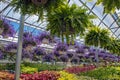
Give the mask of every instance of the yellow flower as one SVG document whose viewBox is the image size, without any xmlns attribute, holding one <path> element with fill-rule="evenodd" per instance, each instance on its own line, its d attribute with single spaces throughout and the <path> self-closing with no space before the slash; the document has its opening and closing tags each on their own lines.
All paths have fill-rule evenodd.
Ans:
<svg viewBox="0 0 120 80">
<path fill-rule="evenodd" d="M 60 78 L 57 80 L 79 80 L 77 76 L 75 74 L 71 74 L 64 71 L 60 71 L 59 74 L 60 72 Z"/>
</svg>

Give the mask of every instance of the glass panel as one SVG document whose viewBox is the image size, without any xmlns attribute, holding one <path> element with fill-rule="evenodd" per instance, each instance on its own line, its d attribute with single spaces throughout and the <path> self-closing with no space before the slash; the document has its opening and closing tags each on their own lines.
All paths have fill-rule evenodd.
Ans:
<svg viewBox="0 0 120 80">
<path fill-rule="evenodd" d="M 117 37 L 120 33 L 120 27 L 119 29 L 117 28 L 118 29 L 115 33 L 116 36 L 117 34 Z"/>
<path fill-rule="evenodd" d="M 109 14 L 104 18 L 103 22 L 108 26 L 110 26 L 113 22 L 114 20 L 110 14 Z"/>
<path fill-rule="evenodd" d="M 118 26 L 115 21 L 111 27 L 110 26 L 111 29 Z"/>
<path fill-rule="evenodd" d="M 103 6 L 102 5 L 98 5 L 94 7 L 92 11 L 101 19 L 104 17 L 103 10 Z"/>
<path fill-rule="evenodd" d="M 105 26 L 102 22 L 100 25 L 101 28 L 105 28 L 108 29 L 107 26 Z"/>
</svg>

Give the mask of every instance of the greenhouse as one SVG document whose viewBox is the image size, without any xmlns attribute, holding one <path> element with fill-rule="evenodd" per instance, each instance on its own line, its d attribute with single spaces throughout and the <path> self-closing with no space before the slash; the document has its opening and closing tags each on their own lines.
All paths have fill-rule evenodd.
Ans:
<svg viewBox="0 0 120 80">
<path fill-rule="evenodd" d="M 120 80 L 120 17 L 120 0 L 0 0 L 0 80 Z"/>
</svg>

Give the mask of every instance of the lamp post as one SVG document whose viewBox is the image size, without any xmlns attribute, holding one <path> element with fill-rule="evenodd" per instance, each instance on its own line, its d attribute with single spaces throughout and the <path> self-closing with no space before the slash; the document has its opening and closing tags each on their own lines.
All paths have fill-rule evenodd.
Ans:
<svg viewBox="0 0 120 80">
<path fill-rule="evenodd" d="M 21 62 L 22 50 L 22 46 L 23 38 L 24 24 L 24 15 L 21 15 L 20 24 L 18 38 L 18 45 L 17 50 L 16 61 L 15 65 L 16 63 L 15 70 L 15 80 L 19 80 L 20 76 L 20 66 Z"/>
</svg>

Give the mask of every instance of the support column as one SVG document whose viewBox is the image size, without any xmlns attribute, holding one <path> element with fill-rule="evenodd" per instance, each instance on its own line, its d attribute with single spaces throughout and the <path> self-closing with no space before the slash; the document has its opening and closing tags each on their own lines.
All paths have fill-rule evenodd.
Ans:
<svg viewBox="0 0 120 80">
<path fill-rule="evenodd" d="M 16 58 L 16 62 L 15 65 L 16 63 L 15 72 L 15 80 L 19 80 L 20 76 L 20 66 L 21 62 L 22 50 L 22 46 L 23 38 L 24 24 L 24 15 L 21 15 L 20 24 L 19 30 L 18 41 L 18 45 Z"/>
</svg>

